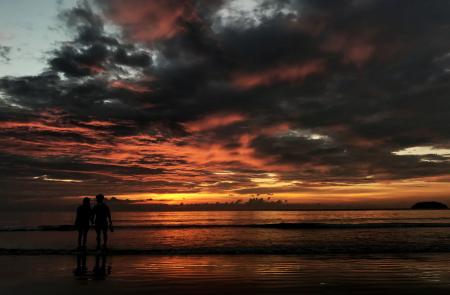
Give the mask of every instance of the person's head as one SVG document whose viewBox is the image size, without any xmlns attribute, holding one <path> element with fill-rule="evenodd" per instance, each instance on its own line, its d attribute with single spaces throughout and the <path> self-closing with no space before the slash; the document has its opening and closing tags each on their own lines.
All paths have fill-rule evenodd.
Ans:
<svg viewBox="0 0 450 295">
<path fill-rule="evenodd" d="M 90 206 L 90 199 L 88 197 L 84 197 L 86 198 L 83 198 L 83 203 L 82 201 L 83 206 Z"/>
<path fill-rule="evenodd" d="M 98 194 L 97 196 L 96 194 L 96 199 L 98 203 L 102 203 L 104 199 L 104 195 L 102 194 Z"/>
</svg>

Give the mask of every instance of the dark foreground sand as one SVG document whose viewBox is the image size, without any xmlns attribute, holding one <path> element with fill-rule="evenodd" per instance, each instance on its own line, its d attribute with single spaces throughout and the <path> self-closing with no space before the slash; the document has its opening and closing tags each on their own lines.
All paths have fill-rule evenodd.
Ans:
<svg viewBox="0 0 450 295">
<path fill-rule="evenodd" d="M 84 258 L 70 255 L 32 256 L 22 255 L 18 256 L 10 255 L 0 256 L 0 295 L 41 294 L 383 294 L 450 294 L 450 254 L 409 255 L 344 256 L 340 255 L 326 256 L 236 255 L 170 256 L 155 255 L 139 256 L 86 256 L 86 271 L 83 270 Z"/>
</svg>

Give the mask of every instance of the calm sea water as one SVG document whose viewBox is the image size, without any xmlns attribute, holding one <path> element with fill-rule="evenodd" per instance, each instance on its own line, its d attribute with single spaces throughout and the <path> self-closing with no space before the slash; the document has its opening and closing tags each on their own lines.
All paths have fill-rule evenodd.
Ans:
<svg viewBox="0 0 450 295">
<path fill-rule="evenodd" d="M 437 211 L 389 210 L 391 211 L 235 211 L 183 212 L 117 212 L 112 214 L 116 232 L 111 233 L 110 249 L 119 253 L 150 254 L 267 254 L 388 253 L 431 252 L 450 252 L 450 210 Z M 4 253 L 9 251 L 22 249 L 31 250 L 53 251 L 69 250 L 75 247 L 76 233 L 66 226 L 73 224 L 74 213 L 1 213 L 0 218 L 0 247 Z M 94 230 L 89 233 L 89 247 L 94 247 Z"/>
</svg>

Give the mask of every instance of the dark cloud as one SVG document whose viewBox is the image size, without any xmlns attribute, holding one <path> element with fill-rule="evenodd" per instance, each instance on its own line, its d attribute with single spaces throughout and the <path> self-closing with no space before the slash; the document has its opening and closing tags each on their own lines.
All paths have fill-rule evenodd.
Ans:
<svg viewBox="0 0 450 295">
<path fill-rule="evenodd" d="M 162 191 L 176 190 L 177 185 L 187 191 L 199 191 L 204 188 L 253 193 L 261 191 L 276 193 L 277 188 L 259 188 L 252 179 L 264 173 L 276 173 L 279 180 L 315 183 L 361 183 L 446 175 L 449 167 L 448 155 L 426 154 L 400 156 L 393 152 L 416 146 L 450 148 L 449 57 L 450 52 L 449 23 L 450 4 L 446 1 L 401 1 L 379 0 L 355 1 L 261 1 L 253 15 L 238 14 L 232 23 L 223 22 L 218 12 L 227 8 L 231 1 L 133 1 L 98 1 L 104 17 L 95 14 L 90 7 L 83 5 L 63 13 L 61 18 L 74 32 L 73 40 L 54 50 L 48 62 L 48 71 L 37 76 L 0 78 L 0 87 L 7 98 L 0 112 L 3 125 L 16 126 L 2 131 L 2 135 L 20 143 L 18 152 L 10 148 L 1 149 L 6 154 L 21 154 L 20 149 L 27 149 L 25 138 L 29 136 L 30 156 L 45 158 L 49 155 L 40 150 L 47 141 L 67 146 L 66 151 L 53 149 L 59 156 L 70 152 L 76 161 L 52 168 L 61 177 L 71 177 L 62 172 L 65 165 L 83 179 L 89 169 L 94 178 L 109 170 L 108 183 L 133 176 L 141 181 L 131 182 L 144 191 L 147 187 L 143 182 L 152 183 Z M 41 122 L 34 130 L 12 122 L 24 122 L 29 113 L 29 122 Z M 111 22 L 120 27 L 121 33 L 111 34 L 104 28 Z M 41 115 L 49 109 L 63 112 L 64 118 Z M 31 170 L 30 175 L 53 175 L 48 172 Z M 277 191 L 302 191 L 298 186 Z M 53 164 L 43 162 L 42 170 L 50 169 Z M 84 149 L 76 149 L 75 143 L 84 144 Z M 19 160 L 11 156 L 12 165 Z M 21 174 L 19 167 L 13 174 Z"/>
<path fill-rule="evenodd" d="M 49 63 L 54 71 L 63 73 L 68 76 L 80 77 L 84 76 L 88 76 L 95 73 L 95 71 L 103 71 L 102 63 L 107 59 L 107 50 L 105 46 L 97 44 L 98 45 L 93 45 L 86 49 L 80 52 L 72 47 L 65 47 L 61 49 L 61 51 L 57 52 L 57 57 L 51 59 Z"/>
<path fill-rule="evenodd" d="M 117 63 L 129 66 L 146 67 L 150 65 L 151 63 L 151 59 L 148 54 L 149 53 L 144 52 L 140 52 L 134 53 L 129 54 L 125 49 L 121 48 L 120 48 L 115 52 L 114 56 Z"/>
<path fill-rule="evenodd" d="M 86 4 L 84 5 L 67 11 L 61 14 L 61 18 L 67 27 L 71 28 L 75 34 L 74 41 L 68 43 L 60 49 L 54 51 L 54 57 L 49 60 L 50 67 L 56 72 L 61 72 L 68 76 L 79 77 L 89 76 L 99 74 L 105 71 L 118 71 L 115 65 L 122 65 L 145 68 L 151 64 L 151 58 L 148 53 L 142 50 L 138 50 L 133 44 L 120 42 L 116 36 L 106 34 L 103 21 L 101 17 L 93 12 L 91 8 Z"/>
<path fill-rule="evenodd" d="M 11 60 L 10 55 L 11 51 L 11 47 L 9 46 L 1 46 L 0 44 L 0 60 L 4 62 L 9 62 Z"/>
</svg>

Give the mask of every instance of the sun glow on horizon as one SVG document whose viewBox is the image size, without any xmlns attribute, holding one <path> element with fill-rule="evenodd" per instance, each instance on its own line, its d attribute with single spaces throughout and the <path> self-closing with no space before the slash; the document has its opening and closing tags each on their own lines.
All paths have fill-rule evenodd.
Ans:
<svg viewBox="0 0 450 295">
<path fill-rule="evenodd" d="M 297 190 L 287 191 L 280 191 L 272 193 L 258 193 L 257 190 L 253 193 L 218 192 L 208 191 L 195 192 L 191 193 L 141 193 L 119 194 L 113 196 L 119 199 L 126 200 L 141 201 L 145 203 L 185 204 L 200 203 L 233 202 L 240 200 L 244 201 L 250 198 L 270 198 L 274 200 L 282 200 L 292 204 L 329 203 L 343 203 L 362 202 L 366 201 L 373 202 L 380 202 L 392 200 L 400 201 L 404 201 L 410 198 L 426 199 L 439 198 L 449 198 L 450 184 L 445 178 L 432 178 L 365 183 L 353 184 L 326 184 L 306 185 L 303 187 L 298 184 L 293 184 Z M 287 186 L 286 183 L 268 183 L 264 178 L 264 182 L 258 182 L 258 188 L 272 188 L 279 189 Z"/>
</svg>

